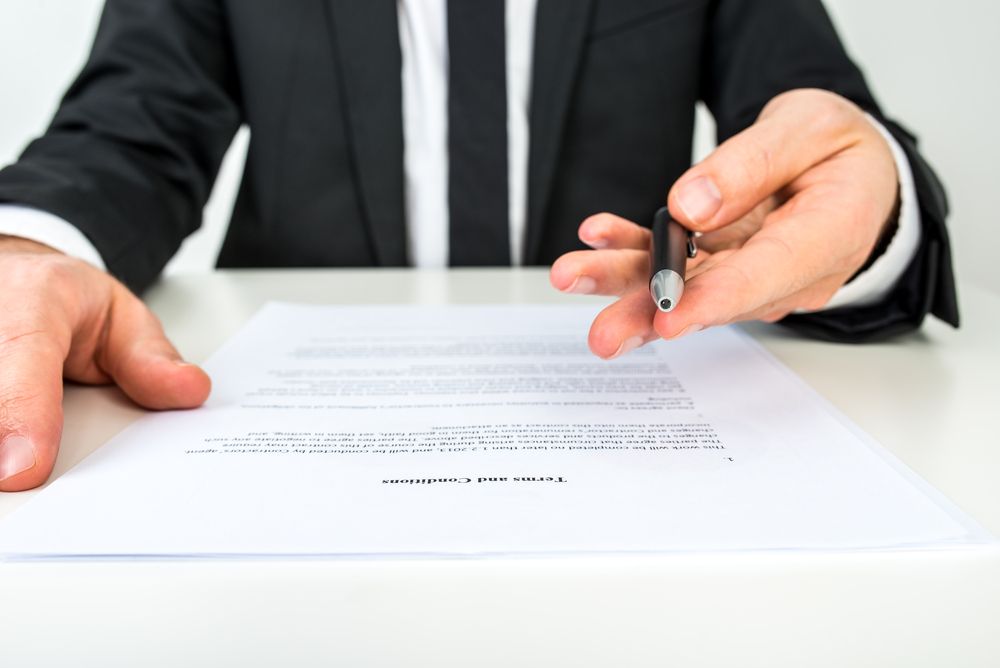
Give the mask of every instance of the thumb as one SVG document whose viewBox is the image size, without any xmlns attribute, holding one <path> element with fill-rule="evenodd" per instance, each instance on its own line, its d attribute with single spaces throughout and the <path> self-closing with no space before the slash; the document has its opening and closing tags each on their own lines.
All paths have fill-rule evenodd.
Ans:
<svg viewBox="0 0 1000 668">
<path fill-rule="evenodd" d="M 166 337 L 159 321 L 139 299 L 122 286 L 116 286 L 116 291 L 109 315 L 107 335 L 102 348 L 98 353 L 99 365 L 129 397 L 144 407 L 161 410 L 166 409 L 192 408 L 200 405 L 207 399 L 211 389 L 211 381 L 205 372 L 195 365 L 186 363 Z"/>
<path fill-rule="evenodd" d="M 0 333 L 0 492 L 20 491 L 38 486 L 47 479 L 54 466 L 62 431 L 62 377 L 63 337 L 42 328 L 37 321 L 32 321 L 15 334 Z"/>
<path fill-rule="evenodd" d="M 766 199 L 786 186 L 809 168 L 860 141 L 869 125 L 858 107 L 836 94 L 817 90 L 796 90 L 776 97 L 766 106 L 755 124 L 726 141 L 704 160 L 690 169 L 674 184 L 668 196 L 668 203 L 672 216 L 691 230 L 705 232 L 720 228 L 742 218 Z"/>
</svg>

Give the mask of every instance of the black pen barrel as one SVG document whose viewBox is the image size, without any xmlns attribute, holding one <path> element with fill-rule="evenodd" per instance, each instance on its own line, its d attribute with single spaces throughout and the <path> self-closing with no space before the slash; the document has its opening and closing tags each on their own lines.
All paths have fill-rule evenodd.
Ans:
<svg viewBox="0 0 1000 668">
<path fill-rule="evenodd" d="M 651 272 L 650 279 L 662 270 L 669 270 L 675 272 L 684 280 L 687 257 L 687 230 L 671 218 L 668 207 L 663 207 L 656 212 L 654 219 L 652 229 Z"/>
</svg>

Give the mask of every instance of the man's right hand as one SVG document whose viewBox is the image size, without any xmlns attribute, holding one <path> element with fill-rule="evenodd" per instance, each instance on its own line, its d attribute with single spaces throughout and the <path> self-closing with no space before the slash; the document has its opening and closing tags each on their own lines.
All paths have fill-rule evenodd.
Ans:
<svg viewBox="0 0 1000 668">
<path fill-rule="evenodd" d="M 114 278 L 83 261 L 68 257 L 38 242 L 0 235 L 0 492 L 24 491 L 44 483 L 53 469 L 61 438 L 63 378 L 87 384 L 116 383 L 134 402 L 151 409 L 193 408 L 203 403 L 210 393 L 210 379 L 200 368 L 185 363 L 165 336 L 159 321 L 134 294 Z"/>
</svg>

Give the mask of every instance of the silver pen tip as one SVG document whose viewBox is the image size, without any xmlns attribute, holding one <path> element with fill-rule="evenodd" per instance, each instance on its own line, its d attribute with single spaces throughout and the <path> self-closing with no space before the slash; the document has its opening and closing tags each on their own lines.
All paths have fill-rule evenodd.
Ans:
<svg viewBox="0 0 1000 668">
<path fill-rule="evenodd" d="M 655 304 L 660 311 L 668 312 L 675 308 L 683 294 L 684 280 L 679 274 L 671 270 L 662 270 L 652 277 L 650 281 L 649 290 Z"/>
</svg>

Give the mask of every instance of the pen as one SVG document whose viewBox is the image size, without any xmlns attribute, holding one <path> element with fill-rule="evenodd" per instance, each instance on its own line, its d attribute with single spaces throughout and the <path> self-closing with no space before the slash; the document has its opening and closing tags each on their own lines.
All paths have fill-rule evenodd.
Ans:
<svg viewBox="0 0 1000 668">
<path fill-rule="evenodd" d="M 663 312 L 668 312 L 675 308 L 683 293 L 687 258 L 694 258 L 697 251 L 692 234 L 671 217 L 667 207 L 663 207 L 656 212 L 653 223 L 650 253 L 650 263 L 651 271 L 649 283 L 650 293 L 658 309 Z"/>
</svg>

